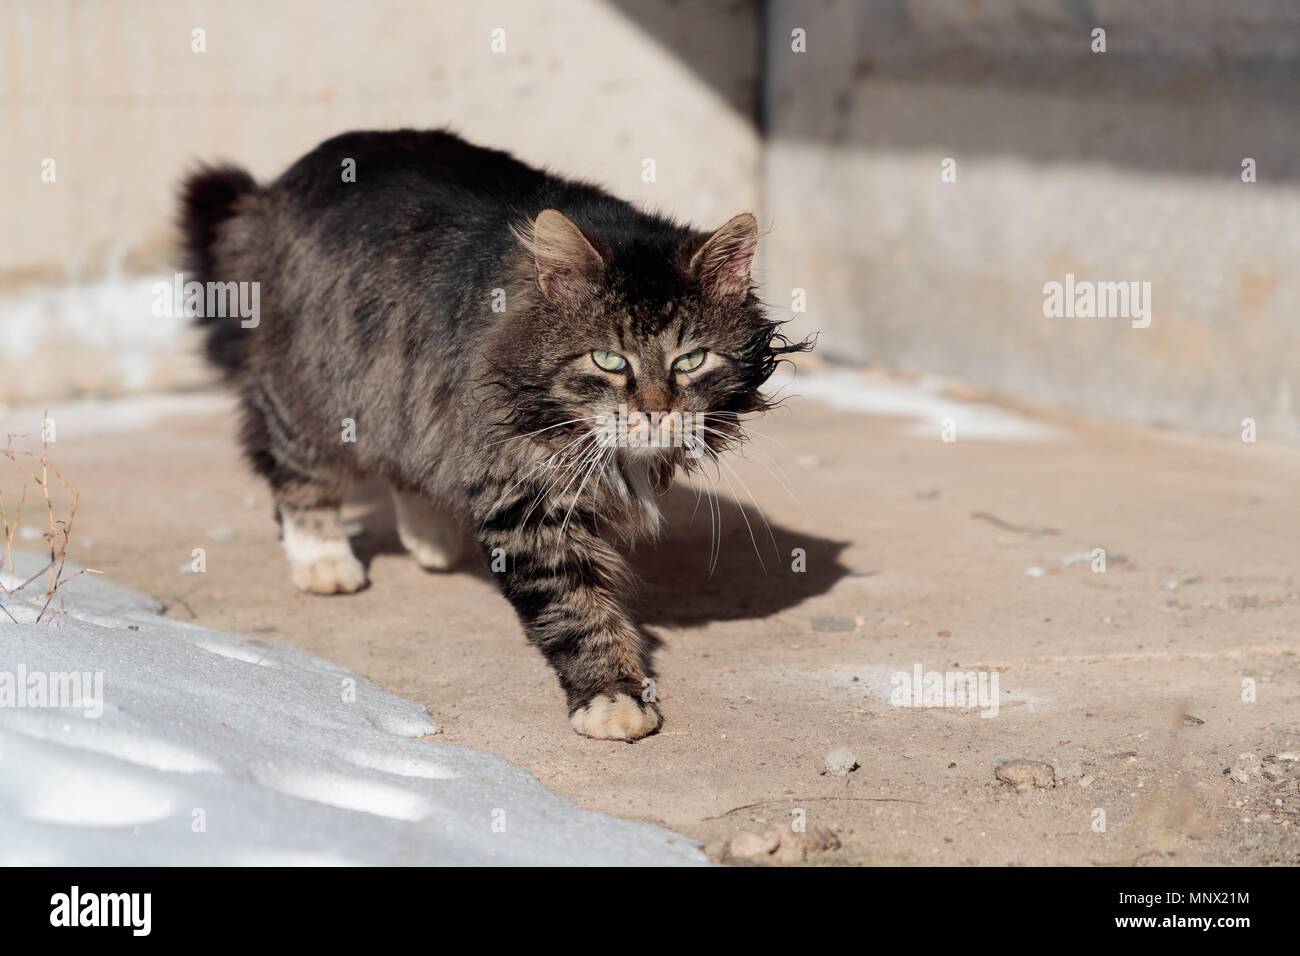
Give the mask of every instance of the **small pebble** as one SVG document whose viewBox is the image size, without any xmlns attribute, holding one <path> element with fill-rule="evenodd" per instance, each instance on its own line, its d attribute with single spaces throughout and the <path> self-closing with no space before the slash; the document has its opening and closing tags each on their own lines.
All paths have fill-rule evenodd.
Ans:
<svg viewBox="0 0 1300 956">
<path fill-rule="evenodd" d="M 859 766 L 856 757 L 850 749 L 840 748 L 827 755 L 825 759 L 825 773 L 834 776 L 846 776 Z"/>
<path fill-rule="evenodd" d="M 1254 752 L 1246 752 L 1238 755 L 1231 765 L 1231 777 L 1237 784 L 1247 784 L 1254 778 L 1260 776 L 1262 767 L 1260 758 Z"/>
<path fill-rule="evenodd" d="M 854 630 L 857 625 L 857 619 L 853 617 L 839 616 L 815 617 L 811 619 L 812 629 L 817 632 L 848 632 Z"/>
<path fill-rule="evenodd" d="M 1052 789 L 1055 785 L 1055 773 L 1053 767 L 1045 762 L 1022 759 L 1015 759 L 1001 765 L 994 770 L 996 779 L 1011 784 L 1019 794 L 1035 789 Z"/>
<path fill-rule="evenodd" d="M 728 847 L 727 855 L 737 857 L 749 859 L 758 859 L 772 854 L 780 844 L 780 834 L 773 829 L 761 834 L 752 832 L 744 832 L 732 838 Z"/>
</svg>

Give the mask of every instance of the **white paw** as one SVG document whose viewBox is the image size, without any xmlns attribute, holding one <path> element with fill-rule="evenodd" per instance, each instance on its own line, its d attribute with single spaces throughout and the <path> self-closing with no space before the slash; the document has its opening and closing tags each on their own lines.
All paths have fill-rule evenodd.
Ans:
<svg viewBox="0 0 1300 956">
<path fill-rule="evenodd" d="M 454 553 L 425 543 L 410 543 L 403 541 L 403 545 L 424 569 L 432 571 L 446 571 L 451 569 L 456 557 Z"/>
<path fill-rule="evenodd" d="M 364 567 L 354 556 L 348 541 L 343 533 L 337 510 L 319 509 L 297 511 L 281 507 L 283 545 L 291 566 L 293 583 L 303 591 L 321 594 L 350 593 L 361 589 L 367 581 Z"/>
<path fill-rule="evenodd" d="M 444 571 L 451 569 L 459 556 L 461 539 L 459 527 L 454 520 L 441 513 L 420 496 L 393 489 L 398 536 L 402 544 L 425 570 Z"/>
<path fill-rule="evenodd" d="M 596 739 L 611 739 L 632 741 L 643 737 L 657 730 L 663 721 L 655 703 L 642 707 L 638 701 L 625 694 L 619 693 L 612 695 L 601 694 L 574 712 L 570 718 L 571 725 L 579 734 Z"/>
<path fill-rule="evenodd" d="M 293 583 L 301 590 L 311 593 L 321 594 L 352 593 L 364 587 L 367 581 L 364 566 L 354 556 L 350 555 L 322 557 L 309 564 L 293 564 L 292 569 Z"/>
</svg>

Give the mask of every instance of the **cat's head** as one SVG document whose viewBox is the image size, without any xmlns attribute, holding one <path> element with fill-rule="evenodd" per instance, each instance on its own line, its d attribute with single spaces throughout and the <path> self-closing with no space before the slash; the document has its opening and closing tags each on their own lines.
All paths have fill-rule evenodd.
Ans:
<svg viewBox="0 0 1300 956">
<path fill-rule="evenodd" d="M 752 289 L 751 270 L 758 240 L 757 220 L 749 212 L 738 215 L 709 235 L 653 219 L 653 227 L 622 228 L 616 236 L 582 229 L 558 210 L 548 209 L 517 230 L 529 292 L 525 311 L 504 323 L 513 372 L 507 380 L 517 427 L 557 446 L 612 424 L 620 458 L 661 462 L 669 476 L 675 463 L 690 464 L 742 438 L 741 417 L 770 407 L 760 390 L 786 354 L 811 348 L 810 342 L 791 343 L 779 333 L 780 323 L 768 318 Z M 588 438 L 588 445 L 609 438 L 607 434 Z M 637 414 L 661 413 L 650 422 Z"/>
</svg>

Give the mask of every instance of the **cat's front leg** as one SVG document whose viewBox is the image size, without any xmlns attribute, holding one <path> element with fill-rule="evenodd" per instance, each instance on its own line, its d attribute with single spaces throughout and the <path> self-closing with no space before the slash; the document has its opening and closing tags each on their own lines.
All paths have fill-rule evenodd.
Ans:
<svg viewBox="0 0 1300 956">
<path fill-rule="evenodd" d="M 424 569 L 431 571 L 448 571 L 454 566 L 461 551 L 461 527 L 451 516 L 439 510 L 422 495 L 404 491 L 394 487 L 392 491 L 395 508 L 396 525 L 400 542 Z"/>
<path fill-rule="evenodd" d="M 294 584 L 303 591 L 320 594 L 350 593 L 362 589 L 367 583 L 365 568 L 355 557 L 343 528 L 339 507 L 297 508 L 282 502 L 279 508 L 283 546 L 290 562 Z"/>
<path fill-rule="evenodd" d="M 554 669 L 567 696 L 571 724 L 578 733 L 597 739 L 635 740 L 658 731 L 662 721 L 651 678 L 649 637 L 636 621 L 627 606 L 632 580 L 622 555 L 580 520 L 560 509 L 522 518 L 530 500 L 526 496 L 518 501 L 486 505 L 476 517 L 480 540 L 505 594 L 518 612 L 530 642 L 538 647 Z"/>
</svg>

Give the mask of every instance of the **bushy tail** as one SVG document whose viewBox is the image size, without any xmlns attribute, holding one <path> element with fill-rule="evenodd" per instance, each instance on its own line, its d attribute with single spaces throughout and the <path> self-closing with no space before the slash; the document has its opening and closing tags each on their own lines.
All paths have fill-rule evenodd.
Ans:
<svg viewBox="0 0 1300 956">
<path fill-rule="evenodd" d="M 215 266 L 213 249 L 219 225 L 233 216 L 236 201 L 244 195 L 258 191 L 257 184 L 248 172 L 235 166 L 202 167 L 189 176 L 182 185 L 180 226 L 182 230 L 186 269 L 200 282 L 212 279 Z"/>
<path fill-rule="evenodd" d="M 248 172 L 236 166 L 204 167 L 187 177 L 182 186 L 179 223 L 182 237 L 183 265 L 187 279 L 205 283 L 226 278 L 219 275 L 215 247 L 220 225 L 236 215 L 236 203 L 240 198 L 258 191 L 257 183 Z M 213 321 L 212 317 L 198 318 L 199 325 L 210 325 L 206 349 L 209 359 L 229 373 L 235 372 L 242 363 L 240 343 L 229 322 Z"/>
</svg>

